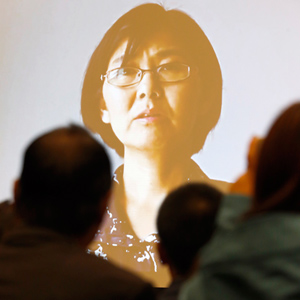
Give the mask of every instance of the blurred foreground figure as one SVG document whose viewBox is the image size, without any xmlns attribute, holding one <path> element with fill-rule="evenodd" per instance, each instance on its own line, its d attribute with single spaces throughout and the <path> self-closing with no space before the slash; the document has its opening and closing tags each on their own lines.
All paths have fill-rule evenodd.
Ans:
<svg viewBox="0 0 300 300">
<path fill-rule="evenodd" d="M 218 228 L 214 237 L 203 254 L 202 268 L 198 272 L 196 276 L 189 281 L 182 291 L 180 299 L 244 299 L 300 299 L 300 137 L 300 101 L 288 108 L 275 120 L 264 141 L 252 141 L 249 153 L 249 169 L 232 188 L 232 194 L 226 196 L 222 204 L 218 222 Z"/>
<path fill-rule="evenodd" d="M 52 299 L 68 299 L 72 300 L 81 299 L 152 299 L 152 287 L 133 275 L 128 273 L 101 259 L 86 253 L 85 248 L 93 238 L 99 226 L 110 195 L 111 179 L 109 159 L 102 146 L 83 129 L 74 125 L 69 127 L 56 129 L 41 136 L 32 142 L 26 150 L 21 177 L 15 184 L 15 205 L 16 215 L 20 219 L 17 225 L 4 235 L 0 250 L 0 299 L 39 299 L 43 300 Z"/>
<path fill-rule="evenodd" d="M 169 300 L 177 299 L 182 283 L 193 274 L 199 261 L 197 254 L 200 248 L 204 246 L 211 237 L 215 228 L 215 219 L 219 206 L 223 194 L 216 189 L 205 184 L 195 183 L 185 185 L 175 190 L 168 195 L 162 204 L 159 210 L 157 220 L 157 227 L 160 238 L 160 242 L 158 248 L 162 262 L 169 267 L 172 278 L 172 285 L 160 295 L 160 299 Z"/>
<path fill-rule="evenodd" d="M 13 218 L 14 220 L 13 213 L 12 205 L 11 201 L 7 200 L 6 200 L 0 203 L 0 243 L 2 239 L 4 234 L 13 226 Z"/>
</svg>

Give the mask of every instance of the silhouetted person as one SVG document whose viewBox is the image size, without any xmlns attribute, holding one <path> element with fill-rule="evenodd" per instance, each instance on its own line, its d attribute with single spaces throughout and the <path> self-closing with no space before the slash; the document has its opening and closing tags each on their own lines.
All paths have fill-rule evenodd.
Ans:
<svg viewBox="0 0 300 300">
<path fill-rule="evenodd" d="M 173 191 L 166 197 L 159 210 L 157 218 L 157 227 L 160 238 L 160 242 L 158 246 L 159 251 L 162 262 L 168 265 L 173 280 L 171 286 L 161 294 L 161 299 L 168 300 L 177 299 L 180 288 L 182 284 L 195 270 L 199 262 L 198 252 L 207 242 L 211 237 L 215 228 L 215 219 L 222 196 L 221 192 L 214 188 L 205 184 L 199 184 L 195 183 L 185 185 Z"/>
<path fill-rule="evenodd" d="M 242 300 L 289 299 L 300 299 L 300 101 L 285 109 L 276 119 L 264 140 L 252 140 L 248 157 L 249 161 L 247 172 L 232 186 L 231 194 L 224 197 L 217 222 L 218 226 L 213 237 L 202 256 L 202 264 L 203 268 L 198 270 L 197 274 L 183 287 L 180 300 L 205 299 L 215 300 L 219 299 Z"/>
<path fill-rule="evenodd" d="M 136 277 L 122 270 L 102 259 L 86 253 L 85 248 L 94 236 L 99 226 L 110 195 L 111 182 L 110 163 L 108 157 L 103 148 L 86 130 L 73 125 L 69 127 L 56 129 L 39 137 L 30 144 L 25 153 L 21 177 L 15 184 L 15 210 L 21 223 L 6 234 L 0 247 L 0 299 L 39 299 L 43 300 L 50 299 L 143 299 L 152 298 L 152 287 Z"/>
<path fill-rule="evenodd" d="M 6 200 L 0 203 L 0 243 L 4 234 L 13 226 L 13 222 L 14 218 L 13 215 L 14 215 L 12 207 L 12 203 L 10 200 Z"/>
</svg>

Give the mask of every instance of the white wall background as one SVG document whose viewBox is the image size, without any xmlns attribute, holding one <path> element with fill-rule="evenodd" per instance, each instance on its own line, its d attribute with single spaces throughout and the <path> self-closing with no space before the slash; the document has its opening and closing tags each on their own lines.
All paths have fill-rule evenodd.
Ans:
<svg viewBox="0 0 300 300">
<path fill-rule="evenodd" d="M 13 181 L 19 174 L 22 155 L 24 148 L 32 138 L 51 127 L 73 122 L 81 123 L 80 108 L 80 94 L 84 73 L 89 57 L 105 32 L 117 18 L 134 6 L 147 1 L 127 0 L 0 0 L 0 201 L 11 196 L 11 189 Z M 299 79 L 300 67 L 300 0 L 166 0 L 162 2 L 169 8 L 178 8 L 188 13 L 197 21 L 213 44 L 221 65 L 224 80 L 223 91 L 223 109 L 220 121 L 213 133 L 209 136 L 205 148 L 195 157 L 209 177 L 231 181 L 244 169 L 247 148 L 250 137 L 255 134 L 261 135 L 265 133 L 270 123 L 278 112 L 290 102 L 300 98 L 300 83 Z M 120 160 L 114 156 L 115 166 Z"/>
</svg>

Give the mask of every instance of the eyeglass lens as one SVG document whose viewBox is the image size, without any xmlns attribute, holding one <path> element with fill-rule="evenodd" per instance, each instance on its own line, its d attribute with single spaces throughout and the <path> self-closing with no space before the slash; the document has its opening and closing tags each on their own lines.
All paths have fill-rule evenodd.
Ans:
<svg viewBox="0 0 300 300">
<path fill-rule="evenodd" d="M 159 80 L 167 82 L 173 82 L 183 80 L 189 77 L 190 73 L 190 66 L 180 63 L 169 63 L 160 66 L 153 70 L 143 70 L 136 68 L 130 67 L 126 67 L 114 69 L 107 72 L 107 81 L 111 84 L 118 86 L 124 86 L 134 84 L 140 82 L 143 76 L 143 73 L 151 71 L 156 73 L 159 79 Z"/>
</svg>

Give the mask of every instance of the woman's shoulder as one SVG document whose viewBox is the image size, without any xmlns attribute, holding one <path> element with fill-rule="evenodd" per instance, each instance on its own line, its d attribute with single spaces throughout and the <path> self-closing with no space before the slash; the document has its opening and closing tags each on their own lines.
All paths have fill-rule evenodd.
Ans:
<svg viewBox="0 0 300 300">
<path fill-rule="evenodd" d="M 221 191 L 221 192 L 226 193 L 229 191 L 231 183 L 229 182 L 219 180 L 209 179 L 209 183 L 207 184 L 209 184 Z"/>
<path fill-rule="evenodd" d="M 225 181 L 213 179 L 209 178 L 197 164 L 192 159 L 191 161 L 190 172 L 188 180 L 188 182 L 198 182 L 207 184 L 216 188 L 222 192 L 226 194 L 229 190 L 231 183 Z"/>
</svg>

